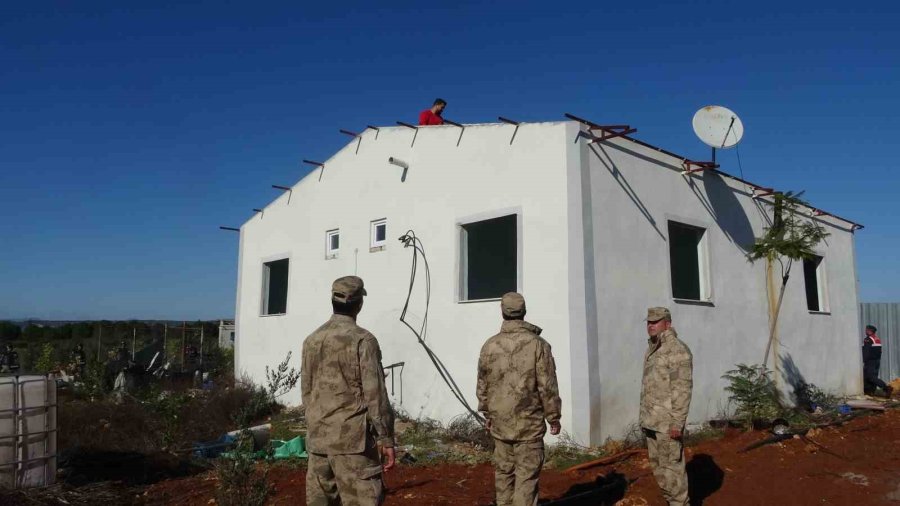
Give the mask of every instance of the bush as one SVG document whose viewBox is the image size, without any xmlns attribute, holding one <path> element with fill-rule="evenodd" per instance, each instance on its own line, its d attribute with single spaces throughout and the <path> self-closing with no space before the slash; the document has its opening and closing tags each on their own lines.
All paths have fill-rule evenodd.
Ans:
<svg viewBox="0 0 900 506">
<path fill-rule="evenodd" d="M 736 403 L 735 416 L 745 424 L 749 430 L 752 426 L 754 421 L 770 421 L 780 415 L 781 408 L 775 383 L 770 376 L 771 372 L 764 365 L 753 365 L 737 364 L 735 369 L 729 371 L 721 377 L 729 381 L 729 385 L 724 389 L 731 394 L 729 399 Z"/>
<path fill-rule="evenodd" d="M 218 506 L 263 506 L 273 489 L 268 482 L 268 469 L 264 466 L 258 471 L 251 453 L 243 451 L 236 451 L 233 458 L 219 458 L 214 466 L 218 480 L 215 495 Z"/>
<path fill-rule="evenodd" d="M 564 432 L 560 434 L 557 444 L 547 446 L 545 454 L 545 460 L 548 467 L 559 469 L 563 469 L 599 458 L 607 454 L 607 452 L 599 448 L 587 447 L 577 443 L 570 434 Z M 610 439 L 605 446 L 610 447 Z"/>
<path fill-rule="evenodd" d="M 36 372 L 45 374 L 50 372 L 55 367 L 54 353 L 55 349 L 52 343 L 46 342 L 41 348 L 40 354 L 36 360 L 34 368 Z"/>
<path fill-rule="evenodd" d="M 451 420 L 447 427 L 445 432 L 448 438 L 457 442 L 469 443 L 479 448 L 488 449 L 494 448 L 492 438 L 484 426 L 469 413 L 465 413 L 457 416 Z"/>
<path fill-rule="evenodd" d="M 795 394 L 798 407 L 812 411 L 813 404 L 820 408 L 825 412 L 836 412 L 840 403 L 841 405 L 841 398 L 810 383 L 802 382 L 795 390 Z"/>
<path fill-rule="evenodd" d="M 85 369 L 84 375 L 80 378 L 81 384 L 79 392 L 84 394 L 88 398 L 99 398 L 108 391 L 105 376 L 105 365 L 101 362 L 97 360 L 88 360 Z"/>
<path fill-rule="evenodd" d="M 247 391 L 248 395 L 247 401 L 234 412 L 232 419 L 237 428 L 247 428 L 254 422 L 264 418 L 276 412 L 278 406 L 272 399 L 268 392 L 262 388 L 251 385 Z"/>
</svg>

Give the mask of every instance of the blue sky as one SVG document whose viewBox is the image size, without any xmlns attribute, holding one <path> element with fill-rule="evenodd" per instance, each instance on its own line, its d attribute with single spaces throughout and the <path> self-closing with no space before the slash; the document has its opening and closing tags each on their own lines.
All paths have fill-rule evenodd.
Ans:
<svg viewBox="0 0 900 506">
<path fill-rule="evenodd" d="M 438 95 L 450 102 L 444 115 L 459 122 L 491 122 L 501 115 L 524 121 L 558 120 L 567 111 L 602 122 L 630 124 L 638 128 L 637 138 L 701 160 L 709 154 L 691 131 L 690 118 L 701 105 L 723 104 L 740 113 L 747 130 L 740 149 L 745 178 L 784 190 L 804 190 L 814 205 L 867 225 L 856 237 L 862 301 L 900 301 L 900 275 L 893 265 L 900 244 L 895 147 L 900 131 L 900 38 L 895 27 L 900 8 L 896 2 L 696 2 L 656 7 L 648 4 L 401 2 L 378 8 L 371 2 L 302 7 L 299 2 L 200 2 L 196 3 L 83 2 L 4 2 L 0 17 L 0 317 L 87 318 L 216 318 L 233 316 L 238 234 L 217 230 L 218 225 L 238 226 L 278 194 L 269 184 L 293 184 L 305 174 L 301 158 L 324 160 L 348 141 L 337 130 L 410 121 Z M 719 153 L 724 170 L 738 174 L 735 153 Z"/>
</svg>

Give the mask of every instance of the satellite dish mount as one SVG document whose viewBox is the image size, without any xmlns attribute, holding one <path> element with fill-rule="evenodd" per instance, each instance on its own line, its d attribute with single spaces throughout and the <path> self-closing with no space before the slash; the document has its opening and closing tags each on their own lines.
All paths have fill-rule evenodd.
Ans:
<svg viewBox="0 0 900 506">
<path fill-rule="evenodd" d="M 728 149 L 734 147 L 741 141 L 744 131 L 743 124 L 737 114 L 725 107 L 712 105 L 704 107 L 697 111 L 693 117 L 692 123 L 695 133 L 700 140 L 712 148 L 712 163 L 715 164 L 717 149 Z"/>
</svg>

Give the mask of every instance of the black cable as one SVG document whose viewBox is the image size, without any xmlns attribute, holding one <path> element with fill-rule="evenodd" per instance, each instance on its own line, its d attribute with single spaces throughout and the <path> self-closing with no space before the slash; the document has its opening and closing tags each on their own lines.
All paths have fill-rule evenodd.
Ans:
<svg viewBox="0 0 900 506">
<path fill-rule="evenodd" d="M 739 150 L 739 146 L 737 143 L 735 146 L 735 151 L 739 168 L 740 175 L 743 182 L 747 180 L 744 176 Z M 749 192 L 749 188 L 747 186 L 746 182 L 744 182 L 745 190 L 745 191 Z"/>
<path fill-rule="evenodd" d="M 484 418 L 468 404 L 461 390 L 446 367 L 425 341 L 430 300 L 431 284 L 429 264 L 421 241 L 412 229 L 398 239 L 407 247 L 413 247 L 409 286 L 406 300 L 399 319 L 405 325 L 412 331 L 423 348 L 444 382 L 449 388 L 454 396 L 476 420 L 483 424 Z M 418 257 L 421 253 L 425 268 L 425 280 L 426 290 L 425 309 L 420 329 L 416 330 L 405 318 L 407 314 L 413 290 L 415 286 L 418 264 Z"/>
</svg>

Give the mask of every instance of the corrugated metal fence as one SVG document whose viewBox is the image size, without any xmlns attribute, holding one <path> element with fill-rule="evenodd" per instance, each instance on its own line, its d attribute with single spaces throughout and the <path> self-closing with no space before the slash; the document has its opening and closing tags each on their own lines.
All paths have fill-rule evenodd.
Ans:
<svg viewBox="0 0 900 506">
<path fill-rule="evenodd" d="M 874 325 L 877 329 L 877 335 L 882 339 L 883 347 L 880 377 L 887 382 L 894 378 L 900 377 L 900 303 L 860 303 L 861 326 L 859 336 L 861 347 L 865 325 Z"/>
</svg>

